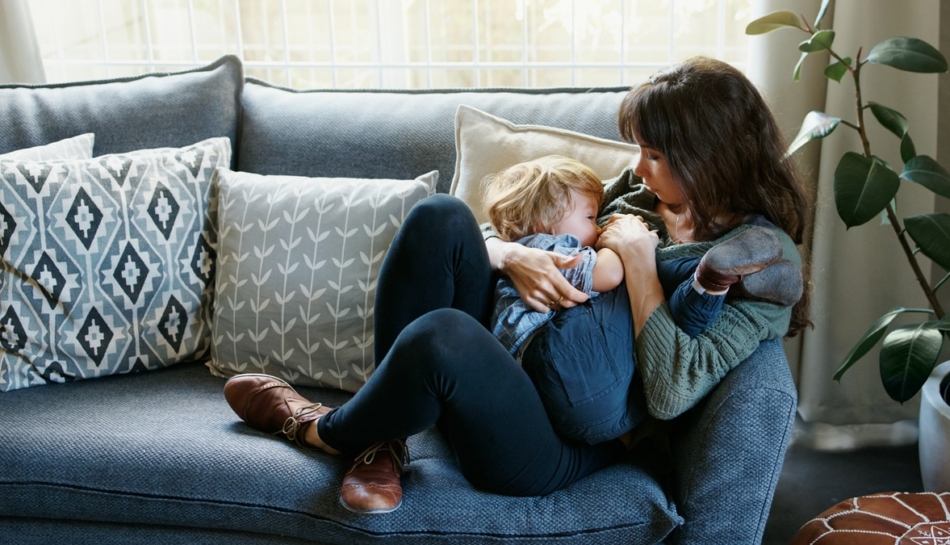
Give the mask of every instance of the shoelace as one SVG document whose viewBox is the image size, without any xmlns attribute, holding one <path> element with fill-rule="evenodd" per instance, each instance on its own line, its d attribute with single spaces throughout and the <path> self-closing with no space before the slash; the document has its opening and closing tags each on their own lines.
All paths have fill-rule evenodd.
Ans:
<svg viewBox="0 0 950 545">
<path fill-rule="evenodd" d="M 409 452 L 404 440 L 380 441 L 362 452 L 355 460 L 354 465 L 360 464 L 360 463 L 369 465 L 374 461 L 377 453 L 381 451 L 386 451 L 392 459 L 396 468 L 398 474 L 402 475 L 404 467 L 410 463 Z M 397 447 L 400 452 L 396 453 Z"/>
<path fill-rule="evenodd" d="M 300 422 L 302 418 L 317 411 L 322 405 L 322 403 L 316 403 L 314 404 L 298 408 L 295 413 L 286 419 L 280 432 L 286 435 L 289 440 L 294 441 L 303 445 L 303 436 L 298 440 L 298 433 L 312 421 Z"/>
</svg>

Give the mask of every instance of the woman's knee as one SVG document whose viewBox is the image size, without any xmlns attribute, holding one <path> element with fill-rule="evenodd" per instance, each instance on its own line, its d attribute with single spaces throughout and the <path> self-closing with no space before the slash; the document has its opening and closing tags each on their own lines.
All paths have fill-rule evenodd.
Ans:
<svg viewBox="0 0 950 545">
<path fill-rule="evenodd" d="M 460 310 L 452 308 L 441 308 L 429 312 L 418 318 L 406 329 L 405 333 L 411 336 L 414 344 L 436 355 L 445 352 L 456 352 L 457 348 L 463 345 L 469 344 L 472 330 L 485 330 L 484 326 L 468 314 Z"/>
<path fill-rule="evenodd" d="M 417 368 L 425 367 L 433 371 L 441 371 L 460 365 L 470 365 L 473 356 L 492 349 L 490 344 L 494 339 L 484 326 L 465 312 L 450 308 L 443 308 L 431 311 L 416 319 L 402 331 L 392 351 L 400 353 L 395 359 L 402 361 L 412 361 Z"/>
<path fill-rule="evenodd" d="M 458 198 L 443 194 L 436 194 L 415 204 L 407 215 L 399 230 L 400 236 L 409 238 L 412 244 L 420 244 L 430 248 L 434 238 L 439 238 L 440 234 L 450 235 L 463 232 L 473 227 L 477 228 L 477 222 L 466 204 Z"/>
</svg>

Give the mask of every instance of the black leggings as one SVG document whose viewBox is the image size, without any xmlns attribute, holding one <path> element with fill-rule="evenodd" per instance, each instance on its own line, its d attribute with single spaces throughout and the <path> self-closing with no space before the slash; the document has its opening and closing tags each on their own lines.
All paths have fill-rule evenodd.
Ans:
<svg viewBox="0 0 950 545">
<path fill-rule="evenodd" d="M 486 248 L 474 216 L 462 201 L 445 195 L 436 195 L 417 204 L 405 218 L 381 267 L 375 306 L 375 372 L 350 401 L 317 422 L 320 435 L 331 447 L 347 453 L 357 453 L 376 442 L 406 437 L 437 425 L 455 452 L 463 475 L 475 486 L 496 493 L 521 496 L 542 495 L 558 490 L 618 459 L 625 450 L 617 439 L 596 445 L 565 441 L 555 433 L 536 389 L 524 371 L 488 329 L 492 309 L 494 283 Z"/>
</svg>

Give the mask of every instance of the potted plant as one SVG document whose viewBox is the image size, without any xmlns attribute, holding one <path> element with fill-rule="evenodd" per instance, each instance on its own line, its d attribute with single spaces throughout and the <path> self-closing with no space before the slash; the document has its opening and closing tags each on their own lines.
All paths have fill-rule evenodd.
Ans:
<svg viewBox="0 0 950 545">
<path fill-rule="evenodd" d="M 748 35 L 758 35 L 781 29 L 793 29 L 804 33 L 804 39 L 799 45 L 801 56 L 793 72 L 793 80 L 798 81 L 802 64 L 811 53 L 827 51 L 832 61 L 823 72 L 826 77 L 838 83 L 847 75 L 853 80 L 855 92 L 854 120 L 848 120 L 819 111 L 809 112 L 788 151 L 789 156 L 810 141 L 826 137 L 840 127 L 858 132 L 862 149 L 843 153 L 834 172 L 833 191 L 837 213 L 848 229 L 862 225 L 884 213 L 931 308 L 894 308 L 876 320 L 843 360 L 834 376 L 835 381 L 881 341 L 879 364 L 882 383 L 890 398 L 902 403 L 916 395 L 934 372 L 945 338 L 950 335 L 950 320 L 935 294 L 950 277 L 950 273 L 932 285 L 920 266 L 916 254 L 921 253 L 946 271 L 950 271 L 950 214 L 938 213 L 898 218 L 893 203 L 903 181 L 916 183 L 941 196 L 950 198 L 950 173 L 930 156 L 917 154 L 905 116 L 886 105 L 866 100 L 861 84 L 862 71 L 873 65 L 920 73 L 942 73 L 948 70 L 947 61 L 937 49 L 922 40 L 911 37 L 896 37 L 879 42 L 865 54 L 860 47 L 853 57 L 839 54 L 834 48 L 835 30 L 820 26 L 831 1 L 823 0 L 814 22 L 791 11 L 777 11 L 751 22 L 745 30 Z M 867 135 L 867 123 L 871 117 L 896 136 L 903 167 L 899 172 L 872 152 Z M 923 320 L 887 329 L 899 315 L 919 315 Z M 950 439 L 944 437 L 943 448 L 936 453 L 950 452 Z M 943 364 L 937 373 L 950 372 L 950 366 Z M 942 418 L 950 418 L 950 410 L 945 410 Z M 923 466 L 924 444 L 922 440 L 921 450 Z"/>
</svg>

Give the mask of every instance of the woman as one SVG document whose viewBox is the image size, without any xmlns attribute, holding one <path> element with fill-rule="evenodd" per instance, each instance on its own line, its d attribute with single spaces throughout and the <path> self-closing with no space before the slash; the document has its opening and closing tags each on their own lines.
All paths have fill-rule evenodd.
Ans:
<svg viewBox="0 0 950 545">
<path fill-rule="evenodd" d="M 463 475 L 478 488 L 507 495 L 543 495 L 564 487 L 620 458 L 630 434 L 593 445 L 563 440 L 554 430 L 529 372 L 543 373 L 545 366 L 597 361 L 597 375 L 579 384 L 564 384 L 562 395 L 573 402 L 626 395 L 631 427 L 641 421 L 645 409 L 658 418 L 673 418 L 700 400 L 726 373 L 751 354 L 762 340 L 797 332 L 804 323 L 805 301 L 795 307 L 745 300 L 728 302 L 714 323 L 693 340 L 672 323 L 656 269 L 683 256 L 699 257 L 717 241 L 739 234 L 754 224 L 775 226 L 791 265 L 801 267 L 794 244 L 801 241 L 805 211 L 804 193 L 785 155 L 779 131 L 761 96 L 742 74 L 717 60 L 693 59 L 660 74 L 629 92 L 620 111 L 621 135 L 643 147 L 635 172 L 644 183 L 609 187 L 606 212 L 625 210 L 635 214 L 612 217 L 598 244 L 616 251 L 625 264 L 625 285 L 585 305 L 588 296 L 572 288 L 557 269 L 575 265 L 572 258 L 490 238 L 485 241 L 465 204 L 441 194 L 420 203 L 408 215 L 384 261 L 377 290 L 375 344 L 377 370 L 352 400 L 333 410 L 306 400 L 277 378 L 246 374 L 228 380 L 224 394 L 234 411 L 251 426 L 332 453 L 361 454 L 344 479 L 340 500 L 350 509 L 365 513 L 389 512 L 401 502 L 399 479 L 405 454 L 403 438 L 437 424 L 455 452 Z M 495 281 L 492 270 L 509 276 L 528 305 L 539 311 L 569 309 L 547 324 L 525 352 L 523 370 L 489 330 Z M 634 358 L 642 381 L 629 371 Z M 783 282 L 771 282 L 777 292 L 787 291 Z"/>
</svg>

